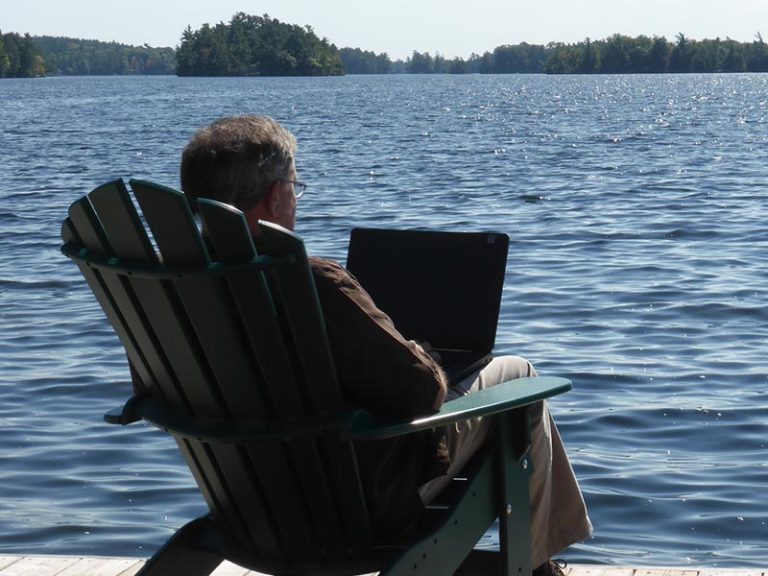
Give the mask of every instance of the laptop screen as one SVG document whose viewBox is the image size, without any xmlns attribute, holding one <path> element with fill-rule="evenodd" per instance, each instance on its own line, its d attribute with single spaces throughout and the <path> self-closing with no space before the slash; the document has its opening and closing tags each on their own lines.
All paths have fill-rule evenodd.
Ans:
<svg viewBox="0 0 768 576">
<path fill-rule="evenodd" d="M 428 342 L 435 348 L 490 352 L 494 344 L 505 275 L 509 236 L 500 233 L 423 231 L 356 228 L 351 232 L 347 267 L 369 293 L 378 307 L 390 316 L 398 329 L 406 338 Z"/>
</svg>

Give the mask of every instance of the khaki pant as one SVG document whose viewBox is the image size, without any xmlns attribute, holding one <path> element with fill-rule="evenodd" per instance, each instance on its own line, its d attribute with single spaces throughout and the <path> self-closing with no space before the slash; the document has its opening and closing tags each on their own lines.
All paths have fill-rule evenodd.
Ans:
<svg viewBox="0 0 768 576">
<path fill-rule="evenodd" d="M 531 456 L 534 470 L 530 478 L 531 547 L 531 565 L 537 567 L 571 544 L 584 540 L 591 535 L 592 527 L 581 492 L 554 421 L 551 416 L 546 401 L 532 405 Z M 419 490 L 424 503 L 430 502 L 451 480 L 485 441 L 488 434 L 489 421 L 478 418 L 458 423 L 448 429 L 446 437 L 451 460 L 447 475 L 432 480 Z M 519 357 L 507 356 L 493 359 L 487 366 L 458 385 L 459 391 L 449 392 L 448 400 L 461 395 L 463 390 L 469 393 L 517 378 L 538 375 L 530 363 Z"/>
</svg>

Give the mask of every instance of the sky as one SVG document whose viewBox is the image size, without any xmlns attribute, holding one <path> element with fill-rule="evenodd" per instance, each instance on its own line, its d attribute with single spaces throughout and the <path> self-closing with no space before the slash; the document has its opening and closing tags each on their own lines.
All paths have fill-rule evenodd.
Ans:
<svg viewBox="0 0 768 576">
<path fill-rule="evenodd" d="M 743 42 L 752 41 L 759 31 L 768 41 L 768 0 L 372 0 L 132 0 L 128 2 L 113 2 L 106 0 L 0 0 L 0 31 L 114 41 L 131 45 L 148 44 L 155 47 L 178 46 L 182 31 L 189 25 L 194 30 L 206 23 L 228 22 L 237 11 L 257 16 L 265 14 L 286 23 L 312 26 L 316 34 L 341 47 L 355 47 L 380 53 L 385 52 L 393 59 L 405 59 L 415 51 L 467 59 L 472 53 L 481 54 L 503 44 L 560 42 L 573 43 L 587 39 L 603 39 L 613 34 L 661 36 L 673 41 L 679 32 L 691 39 L 730 38 Z"/>
</svg>

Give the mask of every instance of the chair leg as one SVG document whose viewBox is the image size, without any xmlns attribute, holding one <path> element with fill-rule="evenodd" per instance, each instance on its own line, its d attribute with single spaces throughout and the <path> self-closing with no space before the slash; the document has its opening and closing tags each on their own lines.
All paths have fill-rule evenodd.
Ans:
<svg viewBox="0 0 768 576">
<path fill-rule="evenodd" d="M 500 546 L 500 569 L 496 572 L 506 576 L 528 576 L 532 574 L 530 532 L 529 480 L 532 467 L 528 456 L 529 440 L 529 410 L 523 409 L 505 413 L 499 420 L 497 444 L 498 479 L 497 498 Z"/>
<path fill-rule="evenodd" d="M 144 565 L 135 576 L 209 576 L 224 559 L 221 555 L 214 551 L 213 542 L 217 536 L 209 516 L 205 516 L 188 523 L 177 531 Z"/>
<path fill-rule="evenodd" d="M 380 576 L 445 576 L 453 574 L 496 518 L 497 511 L 494 487 L 495 483 L 495 459 L 490 449 L 479 452 L 464 469 L 468 479 L 454 496 L 454 500 L 450 511 L 432 531 L 423 535 L 421 540 L 414 543 L 389 565 L 381 570 Z"/>
</svg>

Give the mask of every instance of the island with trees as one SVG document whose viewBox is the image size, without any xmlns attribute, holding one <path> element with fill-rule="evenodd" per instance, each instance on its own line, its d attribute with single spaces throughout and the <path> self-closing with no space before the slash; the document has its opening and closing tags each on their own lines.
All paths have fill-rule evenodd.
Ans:
<svg viewBox="0 0 768 576">
<path fill-rule="evenodd" d="M 310 26 L 303 27 L 283 23 L 268 16 L 251 16 L 241 12 L 232 17 L 228 24 L 220 23 L 212 27 L 206 24 L 194 32 L 189 26 L 183 33 L 181 43 L 177 51 L 177 75 L 182 76 L 324 76 L 345 74 L 338 48 L 327 40 L 318 38 Z"/>
<path fill-rule="evenodd" d="M 679 33 L 672 41 L 662 37 L 613 35 L 601 40 L 586 40 L 570 44 L 553 42 L 543 45 L 524 43 L 502 45 L 481 54 L 471 54 L 467 59 L 451 58 L 415 51 L 405 60 L 391 60 L 387 54 L 349 47 L 339 48 L 325 38 L 319 38 L 311 27 L 284 23 L 267 15 L 253 16 L 238 11 L 227 23 L 205 24 L 198 30 L 186 28 L 177 47 L 154 48 L 147 45 L 137 47 L 111 42 L 11 33 L 0 34 L 0 77 L 33 77 L 49 75 L 84 75 L 175 74 L 181 76 L 327 76 L 349 74 L 510 74 L 514 73 L 583 74 L 701 73 L 722 72 L 768 72 L 768 46 L 758 32 L 752 42 L 739 42 L 729 38 L 696 40 Z"/>
</svg>

